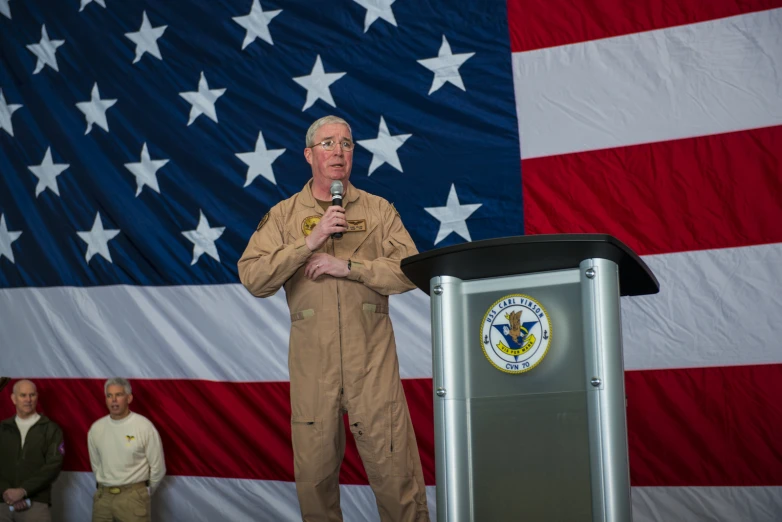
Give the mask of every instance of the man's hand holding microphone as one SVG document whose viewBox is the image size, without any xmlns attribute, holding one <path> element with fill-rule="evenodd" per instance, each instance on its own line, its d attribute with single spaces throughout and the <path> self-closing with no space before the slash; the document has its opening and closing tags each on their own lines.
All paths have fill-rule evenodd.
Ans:
<svg viewBox="0 0 782 522">
<path fill-rule="evenodd" d="M 319 249 L 326 241 L 330 237 L 337 239 L 342 237 L 343 233 L 347 228 L 347 221 L 345 215 L 345 210 L 342 206 L 342 198 L 344 191 L 342 181 L 334 180 L 331 184 L 332 205 L 327 209 L 319 222 L 313 229 L 311 233 L 305 240 L 308 248 L 312 251 Z M 345 277 L 349 274 L 348 262 L 324 253 L 317 253 L 310 257 L 305 266 L 305 276 L 313 281 L 324 274 L 336 277 Z"/>
</svg>

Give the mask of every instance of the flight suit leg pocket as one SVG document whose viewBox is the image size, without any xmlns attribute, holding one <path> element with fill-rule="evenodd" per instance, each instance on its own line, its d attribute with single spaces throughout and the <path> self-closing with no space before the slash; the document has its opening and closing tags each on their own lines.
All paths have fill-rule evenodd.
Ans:
<svg viewBox="0 0 782 522">
<path fill-rule="evenodd" d="M 288 362 L 292 380 L 298 377 L 304 380 L 310 380 L 319 378 L 320 356 L 316 313 L 314 309 L 305 309 L 290 314 L 291 326 L 289 342 Z"/>
<path fill-rule="evenodd" d="M 350 430 L 353 436 L 363 464 L 368 477 L 373 478 L 382 476 L 379 469 L 378 455 L 375 445 L 379 434 L 372 433 L 371 428 L 365 421 L 364 417 L 360 415 L 350 415 Z"/>
<path fill-rule="evenodd" d="M 323 431 L 322 422 L 310 417 L 292 417 L 291 424 L 291 435 L 294 457 L 294 465 L 295 481 L 300 482 L 318 482 L 325 478 L 323 467 Z"/>
<path fill-rule="evenodd" d="M 385 403 L 384 420 L 384 430 L 385 434 L 384 455 L 387 458 L 393 458 L 394 446 L 394 436 L 393 432 L 394 424 L 393 412 L 395 403 L 393 400 Z"/>
<path fill-rule="evenodd" d="M 389 464 L 391 476 L 408 477 L 412 475 L 413 469 L 412 457 L 410 451 L 407 433 L 408 425 L 406 421 L 406 413 L 405 409 L 401 403 L 397 401 L 389 401 L 385 403 L 384 420 L 384 428 L 385 435 L 384 456 Z"/>
</svg>

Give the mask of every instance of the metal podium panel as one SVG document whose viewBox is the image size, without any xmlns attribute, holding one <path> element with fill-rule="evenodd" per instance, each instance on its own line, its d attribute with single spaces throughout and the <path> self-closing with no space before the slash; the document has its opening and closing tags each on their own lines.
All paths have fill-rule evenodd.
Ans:
<svg viewBox="0 0 782 522">
<path fill-rule="evenodd" d="M 602 474 L 616 467 L 623 446 L 607 413 L 616 414 L 616 401 L 605 402 L 605 382 L 596 387 L 590 383 L 600 358 L 595 355 L 609 330 L 594 327 L 603 308 L 586 318 L 582 307 L 606 296 L 595 290 L 595 280 L 585 281 L 584 268 L 471 281 L 445 276 L 431 278 L 434 393 L 438 522 L 567 521 L 617 521 L 623 518 L 605 518 L 606 506 L 616 504 L 616 498 L 606 498 L 607 485 Z M 481 325 L 494 305 L 513 294 L 530 297 L 542 306 L 548 319 L 551 339 L 545 357 L 522 374 L 507 373 L 490 362 L 482 347 Z M 609 380 L 609 392 L 616 394 L 615 371 Z M 508 362 L 510 372 L 518 366 Z M 623 411 L 621 429 L 625 429 Z M 621 487 L 614 490 L 621 497 Z"/>
</svg>

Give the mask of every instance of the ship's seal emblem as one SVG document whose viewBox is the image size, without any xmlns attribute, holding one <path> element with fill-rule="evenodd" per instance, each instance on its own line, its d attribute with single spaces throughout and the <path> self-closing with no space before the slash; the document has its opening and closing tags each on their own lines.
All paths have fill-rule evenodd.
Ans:
<svg viewBox="0 0 782 522">
<path fill-rule="evenodd" d="M 551 325 L 548 314 L 540 303 L 530 296 L 522 294 L 510 294 L 496 301 L 484 316 L 480 331 L 482 349 L 486 357 L 494 367 L 506 373 L 519 374 L 532 370 L 542 361 L 547 354 L 551 343 Z"/>
</svg>

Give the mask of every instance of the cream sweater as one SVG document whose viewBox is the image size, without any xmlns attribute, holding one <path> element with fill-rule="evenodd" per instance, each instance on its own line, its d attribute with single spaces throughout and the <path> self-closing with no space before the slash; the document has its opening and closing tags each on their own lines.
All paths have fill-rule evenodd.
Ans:
<svg viewBox="0 0 782 522">
<path fill-rule="evenodd" d="M 118 421 L 107 416 L 100 419 L 93 424 L 88 433 L 88 442 L 91 465 L 97 482 L 103 486 L 118 486 L 148 481 L 152 493 L 165 476 L 166 470 L 161 439 L 154 425 L 144 416 L 131 412 L 128 416 Z"/>
</svg>

